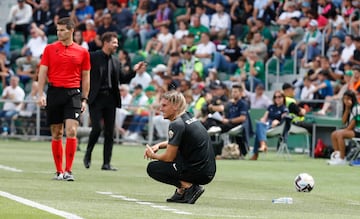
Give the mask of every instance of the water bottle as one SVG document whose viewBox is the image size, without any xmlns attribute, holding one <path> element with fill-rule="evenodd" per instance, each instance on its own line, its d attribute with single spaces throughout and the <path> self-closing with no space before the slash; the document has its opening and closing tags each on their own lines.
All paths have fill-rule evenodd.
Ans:
<svg viewBox="0 0 360 219">
<path fill-rule="evenodd" d="M 3 130 L 2 134 L 6 136 L 7 134 L 8 136 L 8 127 L 7 126 L 3 126 Z"/>
<path fill-rule="evenodd" d="M 291 204 L 293 203 L 293 199 L 290 197 L 282 197 L 280 198 L 274 199 L 273 198 L 272 203 L 277 204 Z"/>
</svg>

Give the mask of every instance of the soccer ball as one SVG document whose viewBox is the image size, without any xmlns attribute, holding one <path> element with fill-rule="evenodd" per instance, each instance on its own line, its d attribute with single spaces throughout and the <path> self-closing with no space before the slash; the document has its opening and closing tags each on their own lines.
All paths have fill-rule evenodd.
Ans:
<svg viewBox="0 0 360 219">
<path fill-rule="evenodd" d="M 300 173 L 300 174 L 296 176 L 294 181 L 295 189 L 299 192 L 309 192 L 313 189 L 314 185 L 314 180 L 312 176 L 306 173 Z"/>
</svg>

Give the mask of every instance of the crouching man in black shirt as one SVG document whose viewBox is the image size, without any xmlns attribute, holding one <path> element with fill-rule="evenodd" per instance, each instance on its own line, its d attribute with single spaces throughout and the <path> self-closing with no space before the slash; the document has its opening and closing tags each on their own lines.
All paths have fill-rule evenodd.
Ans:
<svg viewBox="0 0 360 219">
<path fill-rule="evenodd" d="M 215 176 L 216 166 L 213 150 L 211 147 L 209 135 L 203 125 L 189 113 L 185 112 L 186 106 L 186 102 L 184 96 L 179 92 L 171 91 L 163 94 L 161 99 L 160 108 L 165 119 L 169 119 L 171 121 L 168 132 L 168 141 L 163 142 L 156 144 L 151 147 L 147 145 L 144 156 L 145 158 L 158 160 L 148 163 L 147 172 L 149 176 L 158 181 L 168 184 L 176 186 L 177 188 L 173 196 L 166 201 L 168 202 L 187 203 L 194 204 L 204 191 L 203 185 L 210 183 Z M 159 149 L 166 149 L 164 153 L 160 154 L 157 153 Z"/>
</svg>

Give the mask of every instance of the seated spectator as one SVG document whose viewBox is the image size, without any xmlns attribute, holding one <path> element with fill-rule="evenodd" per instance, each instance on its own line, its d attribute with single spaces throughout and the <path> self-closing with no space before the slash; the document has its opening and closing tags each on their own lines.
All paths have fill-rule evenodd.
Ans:
<svg viewBox="0 0 360 219">
<path fill-rule="evenodd" d="M 177 52 L 181 45 L 185 43 L 185 36 L 187 36 L 189 32 L 188 29 L 187 24 L 183 21 L 179 21 L 177 27 L 178 25 L 178 30 L 175 32 L 173 37 L 170 41 L 166 46 L 164 50 L 165 52 L 163 53 L 168 54 L 168 53 L 170 54 L 174 52 Z"/>
<path fill-rule="evenodd" d="M 214 68 L 220 71 L 224 71 L 230 75 L 234 74 L 237 68 L 237 61 L 238 57 L 242 56 L 242 53 L 240 47 L 238 46 L 236 36 L 232 34 L 232 35 L 229 36 L 229 41 L 228 45 L 224 49 L 219 52 L 215 51 L 213 54 L 212 62 L 204 67 L 205 74 L 206 76 L 209 68 Z"/>
<path fill-rule="evenodd" d="M 78 0 L 78 2 L 75 8 L 75 15 L 74 17 L 77 24 L 77 29 L 84 31 L 86 30 L 86 21 L 90 19 L 93 19 L 95 14 L 94 8 L 92 6 L 87 4 L 86 0 Z"/>
<path fill-rule="evenodd" d="M 54 11 L 51 10 L 49 4 L 49 0 L 42 0 L 37 8 L 36 6 L 35 8 L 32 17 L 32 21 L 36 23 L 37 26 L 44 31 L 46 35 L 55 35 L 56 33 L 56 28 L 54 24 L 54 15 L 55 17 Z"/>
<path fill-rule="evenodd" d="M 256 123 L 256 127 L 254 143 L 253 156 L 249 160 L 257 160 L 258 158 L 259 151 L 267 152 L 267 146 L 266 142 L 267 140 L 266 133 L 268 129 L 274 128 L 279 125 L 283 122 L 283 118 L 288 114 L 288 110 L 285 103 L 285 96 L 280 90 L 274 92 L 273 99 L 273 104 L 267 107 L 267 109 L 263 116 Z"/>
<path fill-rule="evenodd" d="M 183 56 L 182 63 L 181 76 L 187 80 L 190 80 L 191 76 L 191 74 L 195 71 L 199 73 L 200 73 L 201 77 L 203 77 L 203 65 L 201 61 L 193 55 L 195 51 L 193 48 L 183 48 L 182 51 Z"/>
<path fill-rule="evenodd" d="M 169 31 L 169 30 L 168 26 L 164 25 L 160 26 L 160 31 L 156 36 L 152 38 L 148 41 L 144 52 L 140 53 L 145 57 L 146 57 L 151 53 L 156 54 L 160 54 L 165 55 L 165 49 L 166 45 L 170 42 L 173 36 Z"/>
<path fill-rule="evenodd" d="M 333 35 L 333 37 L 331 39 L 328 47 L 329 47 L 326 52 L 326 55 L 330 60 L 332 52 L 334 51 L 338 51 L 338 52 L 341 56 L 342 51 L 344 48 L 342 41 L 340 37 L 341 36 Z M 341 58 L 340 56 L 340 61 L 342 62 Z"/>
<path fill-rule="evenodd" d="M 193 17 L 198 16 L 200 19 L 200 24 L 208 29 L 210 28 L 210 20 L 209 16 L 205 13 L 205 8 L 203 4 L 197 4 L 195 8 L 195 14 L 194 12 L 191 16 L 190 23 L 191 26 L 195 25 L 193 23 Z"/>
<path fill-rule="evenodd" d="M 341 87 L 338 93 L 332 96 L 328 96 L 325 98 L 325 102 L 322 107 L 322 109 L 315 113 L 318 115 L 326 115 L 328 112 L 330 110 L 336 114 L 335 112 L 340 112 L 341 108 L 341 99 L 346 91 L 349 90 L 350 81 L 351 81 L 353 74 L 352 70 L 346 70 L 344 76 L 344 83 Z M 336 103 L 333 102 L 336 101 Z"/>
<path fill-rule="evenodd" d="M 357 101 L 357 98 L 355 93 L 349 90 L 345 92 L 342 99 L 344 108 L 343 106 L 342 122 L 346 127 L 343 129 L 336 130 L 331 133 L 331 140 L 334 151 L 331 157 L 335 158 L 326 162 L 330 165 L 346 165 L 345 152 L 346 150 L 345 139 L 350 139 L 354 137 L 360 137 L 360 133 L 358 131 L 359 118 L 360 106 Z"/>
<path fill-rule="evenodd" d="M 354 49 L 353 54 L 350 58 L 349 61 L 354 65 L 360 65 L 360 36 L 354 38 L 355 46 L 355 51 Z"/>
<path fill-rule="evenodd" d="M 7 34 L 11 35 L 15 32 L 20 32 L 24 35 L 24 40 L 27 41 L 29 33 L 28 29 L 32 18 L 32 9 L 30 5 L 25 2 L 25 0 L 17 0 L 17 4 L 11 6 L 8 17 L 8 20 L 6 26 L 6 30 Z"/>
<path fill-rule="evenodd" d="M 334 95 L 333 88 L 329 79 L 329 74 L 330 74 L 328 70 L 323 70 L 319 72 L 318 77 L 318 82 L 315 86 L 315 88 L 313 91 L 313 93 L 317 92 L 318 93 L 317 98 L 318 99 L 324 100 L 327 96 L 332 96 Z"/>
<path fill-rule="evenodd" d="M 289 57 L 292 51 L 295 47 L 297 44 L 301 42 L 303 38 L 305 33 L 304 29 L 300 26 L 298 17 L 292 17 L 290 20 L 290 28 L 284 33 L 286 34 L 278 34 L 278 36 L 276 42 L 273 47 L 277 48 L 280 50 L 280 54 L 279 58 L 284 59 L 287 57 Z"/>
<path fill-rule="evenodd" d="M 41 55 L 42 55 L 44 50 L 47 45 L 47 38 L 45 34 L 41 29 L 37 27 L 35 23 L 32 23 L 31 26 L 30 33 L 31 37 L 24 47 L 21 50 L 21 56 L 25 56 L 26 51 L 29 50 L 31 51 L 33 57 L 39 59 Z"/>
<path fill-rule="evenodd" d="M 257 56 L 256 52 L 252 51 L 247 51 L 248 57 L 245 64 L 244 69 L 246 73 L 246 82 L 245 80 L 246 89 L 252 92 L 254 91 L 258 84 L 265 84 L 265 71 L 264 64 L 262 60 L 262 59 Z"/>
<path fill-rule="evenodd" d="M 262 61 L 266 60 L 267 56 L 268 56 L 267 51 L 267 47 L 263 40 L 262 36 L 260 32 L 254 32 L 253 35 L 253 39 L 252 39 L 250 44 L 247 48 L 243 53 L 243 54 L 245 57 L 249 56 L 249 53 L 255 52 L 255 53 Z"/>
<path fill-rule="evenodd" d="M 95 40 L 96 36 L 95 24 L 93 20 L 91 19 L 87 19 L 85 22 L 85 29 L 86 30 L 82 31 L 82 34 L 84 41 L 88 43 L 94 40 Z"/>
<path fill-rule="evenodd" d="M 331 68 L 330 75 L 330 79 L 334 81 L 342 79 L 344 74 L 344 64 L 341 60 L 339 51 L 335 50 L 331 53 L 330 64 L 330 70 Z M 327 59 L 329 58 L 327 57 L 326 57 Z"/>
<path fill-rule="evenodd" d="M 288 83 L 284 83 L 282 87 L 283 92 L 285 96 L 285 100 L 286 106 L 289 110 L 289 115 L 293 118 L 292 121 L 294 123 L 299 123 L 303 122 L 305 118 L 306 110 L 298 105 L 297 101 L 294 99 L 295 93 L 294 87 L 293 85 Z"/>
<path fill-rule="evenodd" d="M 303 79 L 303 86 L 300 91 L 300 101 L 299 105 L 305 108 L 309 108 L 309 109 L 314 107 L 318 104 L 310 102 L 314 99 L 314 91 L 316 88 L 314 84 L 312 82 L 309 76 L 305 76 Z"/>
<path fill-rule="evenodd" d="M 308 27 L 303 39 L 304 44 L 301 45 L 298 51 L 298 57 L 303 58 L 305 55 L 305 51 L 307 51 L 307 56 L 306 54 L 307 60 L 304 61 L 306 62 L 310 62 L 309 61 L 313 60 L 313 58 L 321 53 L 321 50 L 322 34 L 318 28 L 318 22 L 315 20 L 311 20 Z"/>
<path fill-rule="evenodd" d="M 290 24 L 291 18 L 295 17 L 300 18 L 301 14 L 301 12 L 297 9 L 296 4 L 295 2 L 291 1 L 286 1 L 284 8 L 284 10 L 280 15 L 276 21 L 277 24 L 282 25 L 286 25 Z"/>
<path fill-rule="evenodd" d="M 38 91 L 38 82 L 33 80 L 30 93 L 25 97 L 25 101 L 26 101 L 22 106 L 21 110 L 20 110 L 18 119 L 21 120 L 23 134 L 30 135 L 35 135 L 35 122 L 37 109 Z"/>
<path fill-rule="evenodd" d="M 353 41 L 354 37 L 353 36 L 348 34 L 348 35 L 345 36 L 344 47 L 341 54 L 341 59 L 343 63 L 345 63 L 349 62 L 351 57 L 353 56 L 355 49 L 356 49 L 355 44 Z"/>
<path fill-rule="evenodd" d="M 116 27 L 112 22 L 112 17 L 110 13 L 104 13 L 100 20 L 101 20 L 101 24 L 97 27 L 96 36 L 94 40 L 95 41 L 89 42 L 89 50 L 91 51 L 95 51 L 101 48 L 102 46 L 101 37 L 103 33 L 108 32 L 117 32 L 117 28 Z"/>
<path fill-rule="evenodd" d="M 151 105 L 155 104 L 156 96 L 156 91 L 154 86 L 150 85 L 150 86 L 146 87 L 144 91 L 147 98 L 145 105 L 139 106 L 136 112 L 133 114 L 133 118 L 129 127 L 128 128 L 128 133 L 126 137 L 124 138 L 127 140 L 144 140 L 142 134 L 144 131 L 145 126 L 148 122 L 149 121 L 150 111 L 153 110 L 153 106 Z"/>
<path fill-rule="evenodd" d="M 4 103 L 2 111 L 0 111 L 0 117 L 2 121 L 3 126 L 7 126 L 8 133 L 4 133 L 2 134 L 7 134 L 13 132 L 10 129 L 11 122 L 14 117 L 15 116 L 19 113 L 22 107 L 23 101 L 25 96 L 25 92 L 24 91 L 19 85 L 19 77 L 17 76 L 11 76 L 10 81 L 10 85 L 4 88 L 3 92 L 2 93 L 2 99 L 9 100 Z"/>
<path fill-rule="evenodd" d="M 349 89 L 353 91 L 356 95 L 359 103 L 360 101 L 360 66 L 358 65 L 354 65 L 353 67 L 352 65 L 353 76 L 351 80 L 350 79 Z"/>
<path fill-rule="evenodd" d="M 265 95 L 264 90 L 264 85 L 260 83 L 255 87 L 255 92 L 250 92 L 246 90 L 246 85 L 245 87 L 243 82 L 243 85 L 246 97 L 247 97 L 250 102 L 250 108 L 253 109 L 264 109 L 269 107 L 272 103 L 271 99 L 267 96 Z"/>
<path fill-rule="evenodd" d="M 129 108 L 132 101 L 132 96 L 129 92 L 129 86 L 126 84 L 121 84 L 119 88 L 120 95 L 121 99 L 122 107 L 120 108 L 116 108 L 115 126 L 122 136 L 125 134 L 125 130 L 123 127 L 123 126 L 126 116 L 131 114 L 127 109 Z"/>
<path fill-rule="evenodd" d="M 203 33 L 209 33 L 209 28 L 208 28 L 200 23 L 200 17 L 196 15 L 195 15 L 190 19 L 192 19 L 192 23 L 189 28 L 189 32 L 194 38 L 194 39 L 193 43 L 196 44 L 200 41 L 201 35 Z"/>
<path fill-rule="evenodd" d="M 86 49 L 89 50 L 89 44 L 85 41 L 84 41 L 83 37 L 82 32 L 81 30 L 76 30 L 74 33 L 74 42 Z"/>
<path fill-rule="evenodd" d="M 146 72 L 147 68 L 147 64 L 143 65 L 142 66 L 136 73 L 135 77 L 131 79 L 130 84 L 129 82 L 130 90 L 131 91 L 133 91 L 139 84 L 143 87 L 145 87 L 149 86 L 151 81 L 152 81 L 152 78 L 150 74 Z"/>
<path fill-rule="evenodd" d="M 170 53 L 170 57 L 167 64 L 167 75 L 171 76 L 175 83 L 176 82 L 178 85 L 181 78 L 180 74 L 181 72 L 182 66 L 181 57 L 180 59 L 180 54 L 177 52 L 172 52 L 174 53 Z"/>
<path fill-rule="evenodd" d="M 37 79 L 38 67 L 40 60 L 32 56 L 32 54 L 30 50 L 27 50 L 25 54 L 25 57 L 21 57 L 16 60 L 16 65 L 17 67 L 16 72 L 20 79 L 20 81 L 23 85 L 25 87 L 30 80 L 34 81 Z"/>
<path fill-rule="evenodd" d="M 210 25 L 210 34 L 211 38 L 217 40 L 221 42 L 228 34 L 230 30 L 231 25 L 231 21 L 230 17 L 228 13 L 224 11 L 224 5 L 223 3 L 218 1 L 215 6 L 216 13 L 215 13 L 211 16 Z"/>
<path fill-rule="evenodd" d="M 212 57 L 215 52 L 216 52 L 216 48 L 215 44 L 211 41 L 210 42 L 210 37 L 208 33 L 202 33 L 200 42 L 197 46 L 194 56 L 200 60 L 204 66 L 208 65 L 212 61 Z"/>
<path fill-rule="evenodd" d="M 217 106 L 213 105 L 209 105 L 210 109 L 213 108 L 218 110 L 218 112 L 222 112 L 222 118 L 208 117 L 207 120 L 202 124 L 207 128 L 209 133 L 211 133 L 217 129 L 213 127 L 219 127 L 222 134 L 237 126 L 243 123 L 243 135 L 240 137 L 236 137 L 235 141 L 239 145 L 242 156 L 247 154 L 248 141 L 250 137 L 250 133 L 252 133 L 252 129 L 251 124 L 249 113 L 249 104 L 241 98 L 244 95 L 242 86 L 237 84 L 233 84 L 231 91 L 231 99 L 228 101 Z"/>
<path fill-rule="evenodd" d="M 140 48 L 145 49 L 147 38 L 147 31 L 148 33 L 151 29 L 152 28 L 150 23 L 148 22 L 148 18 L 149 14 L 147 10 L 148 9 L 141 7 L 143 8 L 137 8 L 135 15 L 135 17 L 131 26 L 127 32 L 127 36 L 128 38 L 132 38 L 138 36 L 140 39 Z"/>
<path fill-rule="evenodd" d="M 230 81 L 240 83 L 242 83 L 247 80 L 247 73 L 245 69 L 246 58 L 244 56 L 240 56 L 237 60 L 237 67 L 233 76 L 230 77 Z"/>
</svg>

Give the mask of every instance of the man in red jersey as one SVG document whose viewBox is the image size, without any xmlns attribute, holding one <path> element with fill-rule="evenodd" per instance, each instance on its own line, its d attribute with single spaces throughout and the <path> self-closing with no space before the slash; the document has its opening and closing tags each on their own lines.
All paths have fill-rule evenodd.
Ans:
<svg viewBox="0 0 360 219">
<path fill-rule="evenodd" d="M 46 106 L 47 116 L 47 120 L 51 130 L 52 136 L 52 151 L 56 169 L 55 180 L 75 181 L 72 172 L 72 166 L 77 146 L 77 140 L 76 138 L 80 115 L 86 108 L 86 104 L 89 91 L 90 81 L 90 59 L 89 52 L 84 48 L 73 42 L 73 35 L 75 24 L 70 18 L 66 17 L 59 20 L 57 24 L 57 31 L 58 41 L 47 46 L 44 51 L 40 64 L 39 73 L 39 84 L 38 101 L 40 106 Z M 66 142 L 65 155 L 66 161 L 65 170 L 64 172 L 62 164 L 63 158 L 63 152 L 62 139 L 64 131 L 64 123 L 65 124 Z M 48 82 L 47 99 L 43 94 L 46 78 Z"/>
</svg>

